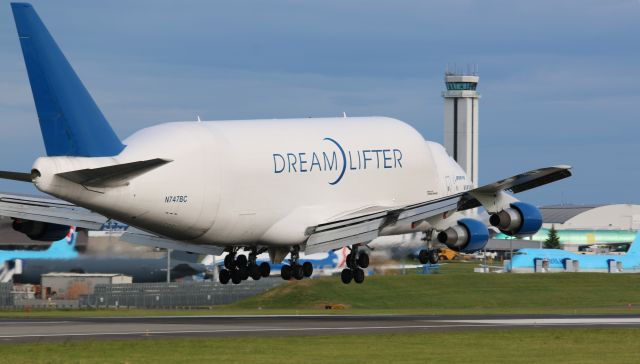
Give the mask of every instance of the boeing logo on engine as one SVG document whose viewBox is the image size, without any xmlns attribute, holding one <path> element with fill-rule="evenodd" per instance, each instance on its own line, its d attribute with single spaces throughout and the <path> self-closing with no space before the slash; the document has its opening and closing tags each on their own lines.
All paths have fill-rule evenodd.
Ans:
<svg viewBox="0 0 640 364">
<path fill-rule="evenodd" d="M 335 149 L 329 152 L 325 151 L 273 153 L 274 171 L 275 174 L 286 173 L 304 173 L 334 171 L 338 173 L 336 177 L 328 183 L 334 185 L 341 181 L 347 170 L 351 171 L 373 169 L 387 169 L 402 168 L 402 160 L 403 156 L 401 150 L 396 148 L 388 148 L 353 150 L 347 149 L 346 151 L 337 141 L 329 137 L 322 139 L 331 144 Z"/>
</svg>

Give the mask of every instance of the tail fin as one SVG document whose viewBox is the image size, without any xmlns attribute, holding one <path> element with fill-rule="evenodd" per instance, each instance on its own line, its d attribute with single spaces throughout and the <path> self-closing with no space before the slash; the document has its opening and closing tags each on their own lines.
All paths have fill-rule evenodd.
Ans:
<svg viewBox="0 0 640 364">
<path fill-rule="evenodd" d="M 54 242 L 48 247 L 47 251 L 51 253 L 55 253 L 59 254 L 73 252 L 75 249 L 77 237 L 77 233 L 76 232 L 75 227 L 70 227 L 69 231 L 66 237 L 60 240 Z"/>
<path fill-rule="evenodd" d="M 627 254 L 640 254 L 640 231 L 638 231 L 638 232 L 635 239 L 634 240 L 631 244 L 627 252 Z"/>
<path fill-rule="evenodd" d="M 12 3 L 11 5 L 19 37 L 37 111 L 41 130 L 48 156 L 77 156 L 94 157 L 113 156 L 119 154 L 124 147 L 63 54 L 32 6 L 26 3 Z"/>
</svg>

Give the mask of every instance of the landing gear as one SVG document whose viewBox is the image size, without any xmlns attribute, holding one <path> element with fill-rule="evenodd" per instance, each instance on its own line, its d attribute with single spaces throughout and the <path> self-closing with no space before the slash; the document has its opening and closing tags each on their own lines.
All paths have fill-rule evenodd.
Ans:
<svg viewBox="0 0 640 364">
<path fill-rule="evenodd" d="M 341 279 L 344 284 L 349 284 L 352 280 L 359 284 L 364 282 L 365 276 L 365 272 L 362 268 L 367 268 L 369 265 L 369 255 L 365 252 L 358 252 L 358 244 L 351 246 L 351 253 L 348 254 L 346 260 L 346 264 L 348 268 L 344 269 L 341 273 Z"/>
<path fill-rule="evenodd" d="M 290 265 L 283 265 L 281 269 L 281 277 L 285 280 L 289 280 L 293 278 L 300 280 L 306 277 L 310 277 L 313 273 L 313 267 L 311 263 L 307 262 L 300 264 L 299 259 L 299 248 L 295 246 L 291 252 Z"/>
<path fill-rule="evenodd" d="M 262 277 L 268 277 L 270 273 L 270 267 L 268 263 L 264 263 L 259 266 L 256 262 L 257 256 L 259 252 L 257 248 L 253 247 L 248 257 L 242 254 L 238 254 L 238 248 L 230 248 L 227 255 L 224 259 L 224 269 L 221 268 L 219 278 L 221 284 L 226 284 L 230 281 L 237 285 L 250 277 L 254 280 L 258 280 Z"/>
<path fill-rule="evenodd" d="M 424 249 L 419 252 L 418 258 L 421 264 L 426 264 L 428 263 L 433 264 L 437 264 L 439 260 L 439 252 L 437 249 L 433 249 L 429 250 Z"/>
</svg>

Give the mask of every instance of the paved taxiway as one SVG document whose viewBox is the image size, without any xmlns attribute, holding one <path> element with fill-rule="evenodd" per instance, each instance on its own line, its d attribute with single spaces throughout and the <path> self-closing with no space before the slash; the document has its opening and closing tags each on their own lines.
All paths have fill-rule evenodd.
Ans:
<svg viewBox="0 0 640 364">
<path fill-rule="evenodd" d="M 238 336 L 332 335 L 343 334 L 393 333 L 426 332 L 457 330 L 549 327 L 640 327 L 640 315 L 587 315 L 583 316 L 543 315 L 462 316 L 400 315 L 355 315 L 351 316 L 321 315 L 304 315 L 288 316 L 198 316 L 144 317 L 41 319 L 0 319 L 0 342 L 38 341 L 77 338 L 103 339 L 109 338 L 163 337 Z"/>
</svg>

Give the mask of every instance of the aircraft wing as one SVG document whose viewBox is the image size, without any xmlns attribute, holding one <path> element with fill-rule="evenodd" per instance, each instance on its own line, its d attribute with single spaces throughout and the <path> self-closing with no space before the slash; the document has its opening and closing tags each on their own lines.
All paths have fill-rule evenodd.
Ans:
<svg viewBox="0 0 640 364">
<path fill-rule="evenodd" d="M 0 193 L 0 216 L 4 216 L 19 219 L 38 221 L 61 225 L 74 226 L 84 228 L 91 230 L 99 230 L 108 219 L 104 216 L 61 200 L 51 198 L 34 196 L 4 194 Z"/>
<path fill-rule="evenodd" d="M 408 224 L 413 225 L 419 223 L 425 219 L 439 215 L 452 210 L 461 211 L 477 207 L 483 204 L 474 196 L 490 194 L 506 191 L 517 193 L 537 187 L 566 178 L 571 175 L 570 166 L 555 166 L 530 171 L 514 176 L 468 191 L 443 198 L 347 219 L 329 222 L 308 228 L 310 235 L 306 243 L 305 253 L 310 254 L 337 249 L 342 247 L 360 243 L 367 243 L 379 236 L 382 228 L 396 224 Z"/>
</svg>

